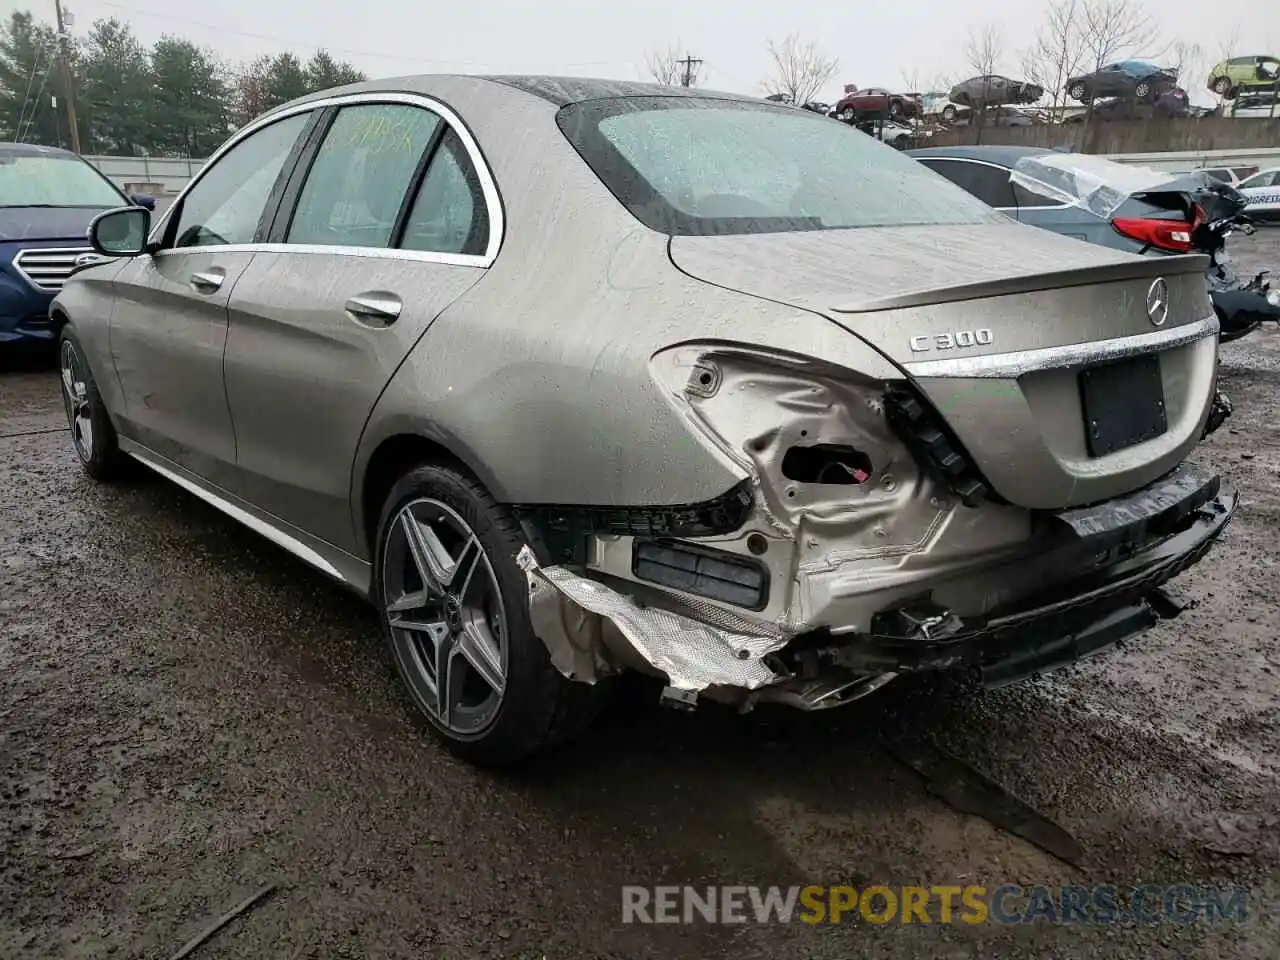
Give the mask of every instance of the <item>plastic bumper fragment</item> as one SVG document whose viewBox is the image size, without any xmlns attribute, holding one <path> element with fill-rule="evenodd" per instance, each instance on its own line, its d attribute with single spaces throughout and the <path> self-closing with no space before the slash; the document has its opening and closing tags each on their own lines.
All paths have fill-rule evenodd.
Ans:
<svg viewBox="0 0 1280 960">
<path fill-rule="evenodd" d="M 786 645 L 790 637 L 750 635 L 724 630 L 657 607 L 645 606 L 607 586 L 557 565 L 539 566 L 532 550 L 526 545 L 516 559 L 528 578 L 533 627 L 547 648 L 555 667 L 568 678 L 590 682 L 607 672 L 615 672 L 605 656 L 602 630 L 610 624 L 646 663 L 667 677 L 671 688 L 698 692 L 712 686 L 728 686 L 754 690 L 782 680 L 762 659 Z M 597 617 L 596 623 L 575 614 L 574 609 Z M 567 611 L 561 600 L 571 603 Z"/>
</svg>

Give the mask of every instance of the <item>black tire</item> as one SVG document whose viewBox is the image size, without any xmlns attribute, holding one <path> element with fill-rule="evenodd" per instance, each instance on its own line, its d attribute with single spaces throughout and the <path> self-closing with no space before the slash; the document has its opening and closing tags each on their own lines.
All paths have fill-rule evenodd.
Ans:
<svg viewBox="0 0 1280 960">
<path fill-rule="evenodd" d="M 903 102 L 896 100 L 891 100 L 889 104 L 889 116 L 892 118 L 899 118 L 902 114 L 904 109 Z"/>
<path fill-rule="evenodd" d="M 1070 97 L 1079 102 L 1087 104 L 1092 99 L 1088 94 L 1085 84 L 1078 82 L 1071 86 L 1068 92 Z"/>
<path fill-rule="evenodd" d="M 95 481 L 110 482 L 128 474 L 131 461 L 119 450 L 117 434 L 107 412 L 75 327 L 68 322 L 61 328 L 58 344 L 58 365 L 61 392 L 71 434 L 73 448 L 85 472 Z M 86 433 L 83 428 L 86 417 L 91 430 Z"/>
<path fill-rule="evenodd" d="M 1214 93 L 1225 98 L 1231 98 L 1232 94 L 1232 86 L 1230 78 L 1225 76 L 1216 78 L 1212 83 L 1211 88 Z"/>
<path fill-rule="evenodd" d="M 1134 92 L 1135 98 L 1139 100 L 1145 100 L 1151 94 L 1152 90 L 1150 83 L 1146 81 L 1140 81 L 1135 85 Z"/>
<path fill-rule="evenodd" d="M 942 120 L 947 123 L 953 123 L 957 116 L 957 111 L 955 106 L 950 104 L 943 108 L 941 115 Z"/>
<path fill-rule="evenodd" d="M 475 478 L 450 464 L 422 464 L 403 475 L 388 494 L 379 520 L 374 567 L 374 599 L 390 657 L 410 696 L 433 730 L 453 753 L 471 762 L 487 766 L 508 766 L 552 749 L 580 733 L 597 714 L 611 685 L 605 680 L 592 685 L 568 680 L 552 664 L 544 643 L 534 634 L 529 615 L 527 578 L 515 560 L 526 539 L 510 512 L 496 501 Z M 470 528 L 492 570 L 505 612 L 505 682 L 494 717 L 478 732 L 464 734 L 443 724 L 416 685 L 411 666 L 405 664 L 403 641 L 396 642 L 387 608 L 388 539 L 393 524 L 408 505 L 422 500 L 444 505 Z"/>
</svg>

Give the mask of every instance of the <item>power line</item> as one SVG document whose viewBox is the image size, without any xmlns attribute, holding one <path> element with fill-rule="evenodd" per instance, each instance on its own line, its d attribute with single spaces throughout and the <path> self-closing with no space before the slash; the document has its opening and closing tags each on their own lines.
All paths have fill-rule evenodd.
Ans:
<svg viewBox="0 0 1280 960">
<path fill-rule="evenodd" d="M 25 142 L 26 136 L 31 133 L 38 118 L 40 110 L 43 105 L 43 98 L 48 78 L 54 63 L 54 58 L 50 55 L 35 98 L 32 102 L 30 115 L 27 119 L 25 132 L 19 126 L 17 142 Z"/>
</svg>

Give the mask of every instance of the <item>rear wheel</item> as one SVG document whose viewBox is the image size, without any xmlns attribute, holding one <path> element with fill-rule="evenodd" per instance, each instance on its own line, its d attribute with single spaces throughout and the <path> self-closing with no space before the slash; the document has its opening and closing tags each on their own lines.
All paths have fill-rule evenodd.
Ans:
<svg viewBox="0 0 1280 960">
<path fill-rule="evenodd" d="M 118 478 L 125 470 L 127 458 L 119 451 L 117 435 L 107 413 L 74 327 L 68 324 L 61 331 L 59 342 L 59 369 L 63 401 L 74 449 L 86 473 L 95 480 L 107 481 Z"/>
<path fill-rule="evenodd" d="M 1135 97 L 1140 100 L 1146 99 L 1151 94 L 1151 87 L 1148 81 L 1139 81 L 1135 86 Z"/>
<path fill-rule="evenodd" d="M 527 579 L 514 560 L 524 541 L 516 522 L 475 479 L 448 465 L 424 465 L 411 470 L 396 484 L 386 499 L 379 526 L 375 571 L 375 597 L 392 661 L 414 702 L 451 750 L 471 761 L 491 765 L 510 764 L 553 747 L 584 728 L 602 703 L 604 686 L 569 681 L 554 668 L 544 645 L 535 635 L 529 617 Z"/>
<path fill-rule="evenodd" d="M 903 105 L 901 101 L 894 100 L 889 103 L 889 115 L 893 118 L 897 118 L 901 116 L 903 112 Z"/>
<path fill-rule="evenodd" d="M 1087 103 L 1090 99 L 1087 94 L 1087 87 L 1081 82 L 1077 82 L 1071 86 L 1068 92 L 1072 99 L 1082 103 Z"/>
<path fill-rule="evenodd" d="M 1232 87 L 1230 79 L 1224 76 L 1215 79 L 1212 84 L 1211 88 L 1213 92 L 1220 96 L 1227 97 L 1230 95 Z"/>
<path fill-rule="evenodd" d="M 852 123 L 855 117 L 855 110 L 851 107 L 847 107 L 839 112 L 839 118 L 846 123 Z"/>
<path fill-rule="evenodd" d="M 952 123 L 956 119 L 957 113 L 956 107 L 952 105 L 948 105 L 943 108 L 941 115 L 943 121 L 947 123 Z"/>
</svg>

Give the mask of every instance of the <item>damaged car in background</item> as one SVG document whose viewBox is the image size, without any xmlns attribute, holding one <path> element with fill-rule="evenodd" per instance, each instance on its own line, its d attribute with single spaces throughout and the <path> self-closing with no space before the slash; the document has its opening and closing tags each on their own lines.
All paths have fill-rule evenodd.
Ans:
<svg viewBox="0 0 1280 960">
<path fill-rule="evenodd" d="M 1195 253 L 1207 255 L 1205 277 L 1213 307 L 1219 318 L 1221 342 L 1240 338 L 1267 322 L 1280 320 L 1280 291 L 1272 289 L 1267 270 L 1245 280 L 1232 270 L 1225 242 L 1233 234 L 1254 232 L 1248 195 L 1205 171 L 1171 173 L 1084 154 L 1068 154 L 1039 148 L 1008 146 L 957 146 L 911 150 L 910 155 L 992 206 L 1025 223 L 1088 242 L 1155 257 Z"/>
<path fill-rule="evenodd" d="M 415 704 L 450 748 L 479 763 L 511 763 L 561 742 L 588 721 L 618 673 L 631 668 L 662 678 L 666 703 L 786 704 L 809 711 L 841 705 L 912 672 L 950 672 L 993 687 L 1056 667 L 1138 633 L 1180 609 L 1162 586 L 1205 555 L 1233 514 L 1238 496 L 1191 456 L 1208 425 L 1215 388 L 1218 325 L 1205 292 L 1202 257 L 1147 258 L 1076 242 L 1013 222 L 905 155 L 811 112 L 726 94 L 611 81 L 536 77 L 415 77 L 338 88 L 278 107 L 241 130 L 207 163 L 154 229 L 145 210 L 119 209 L 96 218 L 90 240 L 110 260 L 77 273 L 54 302 L 71 445 L 90 477 L 106 480 L 137 460 L 374 602 L 393 662 Z"/>
</svg>

